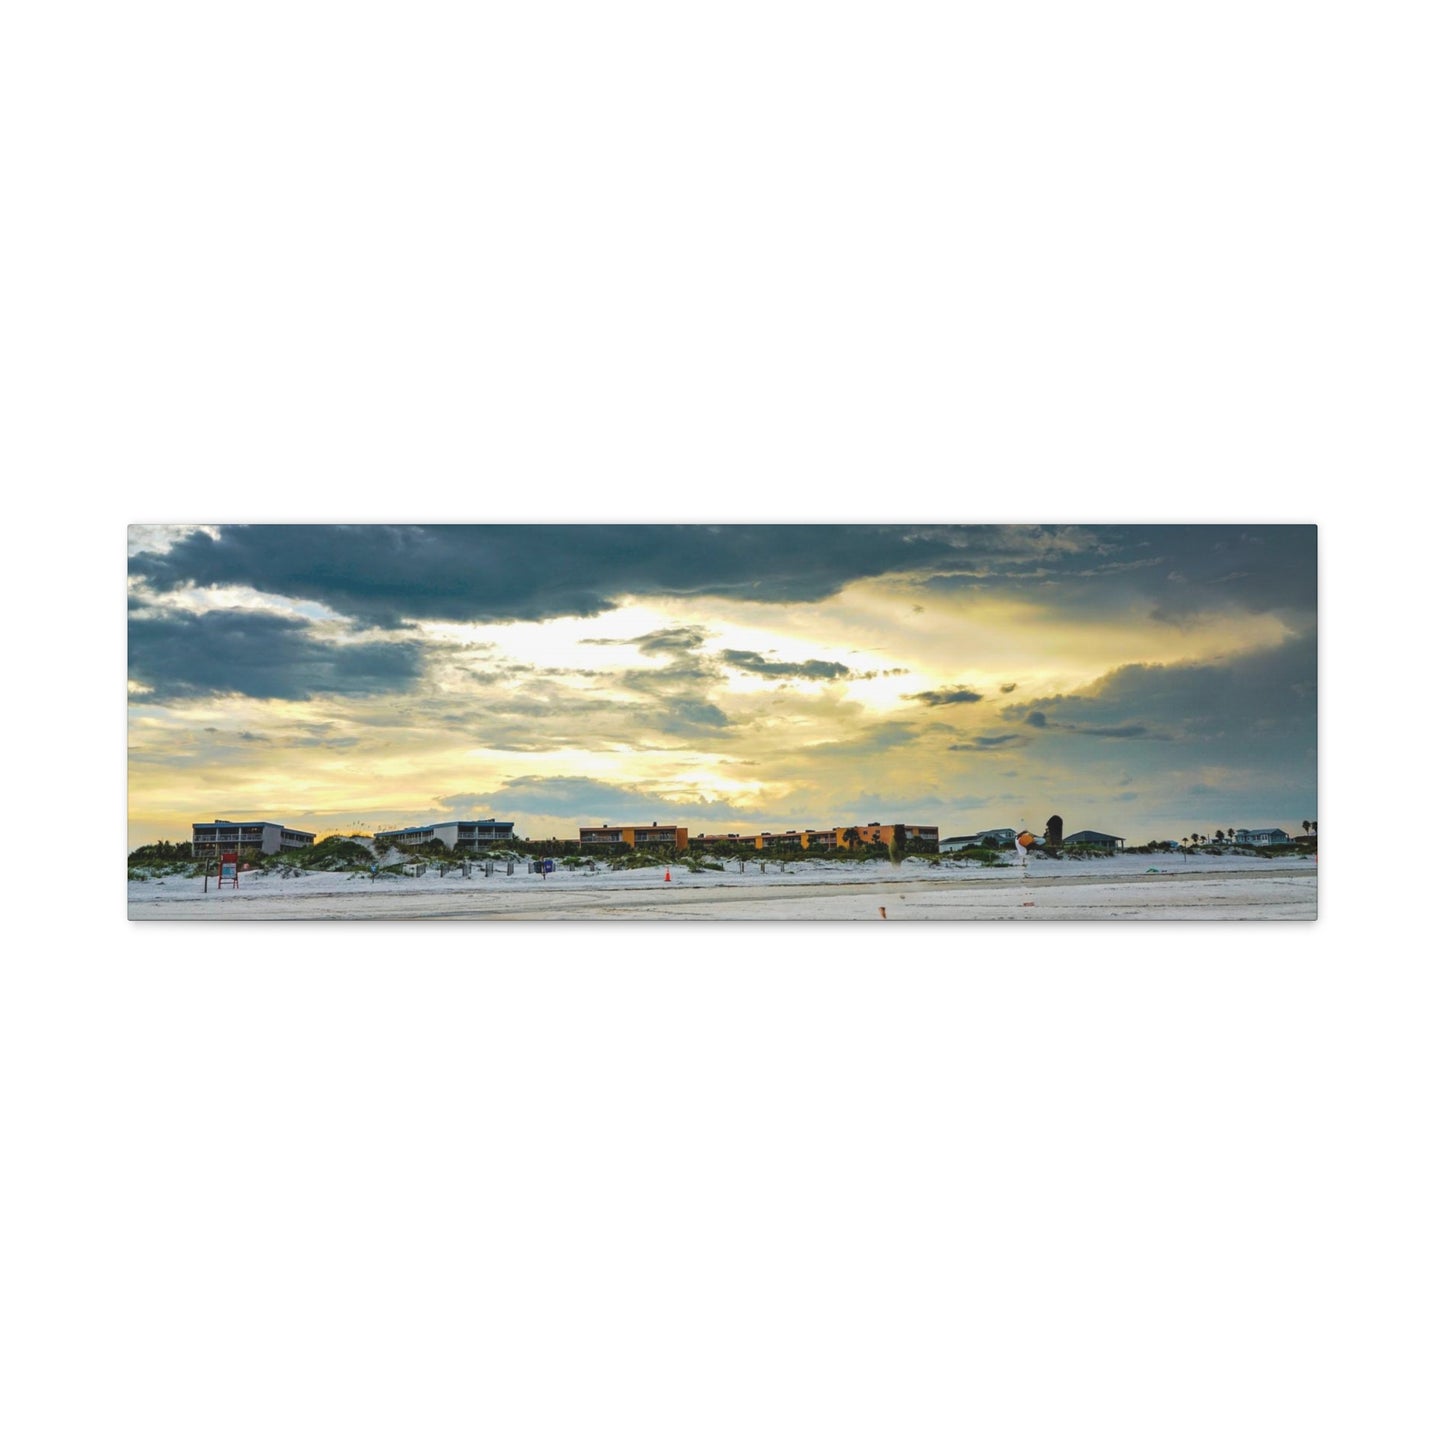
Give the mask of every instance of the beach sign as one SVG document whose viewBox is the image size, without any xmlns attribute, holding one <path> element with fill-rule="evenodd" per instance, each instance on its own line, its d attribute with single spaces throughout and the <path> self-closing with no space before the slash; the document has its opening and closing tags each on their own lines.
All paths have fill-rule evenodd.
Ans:
<svg viewBox="0 0 1445 1445">
<path fill-rule="evenodd" d="M 239 884 L 238 871 L 238 853 L 221 853 L 220 858 L 218 880 L 218 887 L 228 884 L 234 888 L 238 888 Z"/>
</svg>

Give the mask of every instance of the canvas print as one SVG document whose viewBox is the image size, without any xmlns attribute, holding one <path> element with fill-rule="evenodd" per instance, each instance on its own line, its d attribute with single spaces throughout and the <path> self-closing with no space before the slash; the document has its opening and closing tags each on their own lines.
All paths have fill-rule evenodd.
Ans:
<svg viewBox="0 0 1445 1445">
<path fill-rule="evenodd" d="M 1317 547 L 1313 525 L 779 525 L 603 525 L 132 525 L 128 537 L 128 913 L 133 920 L 346 919 L 812 921 L 1314 919 L 1317 906 Z"/>
</svg>

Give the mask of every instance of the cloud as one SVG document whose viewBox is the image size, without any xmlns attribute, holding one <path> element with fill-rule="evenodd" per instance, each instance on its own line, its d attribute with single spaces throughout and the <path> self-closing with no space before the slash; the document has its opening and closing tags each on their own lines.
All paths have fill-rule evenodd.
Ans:
<svg viewBox="0 0 1445 1445">
<path fill-rule="evenodd" d="M 687 827 L 690 817 L 703 811 L 713 818 L 740 818 L 728 804 L 711 800 L 699 792 L 664 793 L 653 789 L 618 784 L 584 775 L 525 775 L 511 778 L 488 793 L 454 793 L 435 799 L 443 808 L 463 813 L 487 814 L 508 819 L 512 814 L 574 819 L 583 824 L 611 822 L 624 823 L 679 822 Z"/>
<path fill-rule="evenodd" d="M 691 731 L 696 728 L 718 729 L 730 726 L 729 717 L 718 707 L 702 699 L 680 698 L 669 702 L 667 715 L 658 723 L 661 730 L 671 732 Z"/>
<path fill-rule="evenodd" d="M 730 719 L 710 698 L 709 693 L 720 681 L 719 669 L 708 660 L 689 653 L 676 653 L 673 660 L 665 666 L 627 669 L 610 679 L 611 685 L 646 699 L 649 723 L 656 730 L 676 735 L 687 735 L 730 727 Z M 594 701 L 591 705 L 594 709 L 613 706 Z"/>
<path fill-rule="evenodd" d="M 949 745 L 947 750 L 956 752 L 969 751 L 990 751 L 1009 747 L 1014 744 L 1026 741 L 1020 733 L 1007 733 L 996 735 L 980 735 L 965 741 Z"/>
<path fill-rule="evenodd" d="M 992 548 L 999 528 L 941 529 L 875 525 L 725 526 L 619 524 L 615 525 L 352 526 L 254 525 L 167 536 L 165 549 L 139 551 L 129 567 L 157 590 L 243 584 L 265 593 L 317 600 L 346 616 L 392 627 L 405 618 L 479 621 L 598 615 L 629 595 L 719 596 L 779 602 L 820 601 L 855 580 L 942 564 L 960 547 Z"/>
<path fill-rule="evenodd" d="M 132 534 L 131 572 L 158 591 L 243 585 L 268 595 L 313 601 L 362 622 L 396 627 L 404 620 L 494 621 L 601 614 L 627 597 L 706 596 L 773 602 L 817 602 L 862 579 L 907 575 L 917 592 L 1003 591 L 1086 617 L 1130 611 L 1177 623 L 1220 608 L 1312 618 L 1316 607 L 1316 529 L 1312 526 L 1121 525 L 1117 526 L 608 525 L 394 526 L 227 526 L 193 530 L 174 525 Z"/>
<path fill-rule="evenodd" d="M 1312 524 L 1253 527 L 1183 524 L 1094 526 L 1087 529 L 1050 528 L 1032 553 L 1024 545 L 1023 529 L 1014 529 L 989 555 L 973 548 L 951 567 L 938 569 L 923 585 L 927 590 L 945 592 L 1026 591 L 1030 600 L 1074 616 L 1103 617 L 1131 613 L 1182 625 L 1198 614 L 1234 610 L 1251 613 L 1272 612 L 1303 626 L 1311 622 L 1317 610 L 1317 530 Z"/>
<path fill-rule="evenodd" d="M 692 652 L 703 646 L 709 634 L 704 628 L 693 626 L 680 626 L 661 629 L 629 639 L 587 638 L 580 640 L 585 644 L 603 646 L 631 645 L 648 655 L 663 655 Z"/>
<path fill-rule="evenodd" d="M 931 707 L 977 703 L 983 699 L 983 694 L 964 687 L 957 687 L 949 689 L 926 691 L 905 695 L 906 699 L 920 701 Z"/>
<path fill-rule="evenodd" d="M 325 694 L 364 695 L 390 692 L 412 686 L 421 672 L 421 648 L 413 641 L 335 643 L 300 620 L 251 609 L 220 609 L 205 613 L 132 614 L 129 619 L 129 677 L 150 690 L 144 697 L 146 703 L 223 694 L 238 694 L 258 698 L 301 700 Z"/>
<path fill-rule="evenodd" d="M 909 745 L 919 736 L 919 729 L 911 724 L 895 721 L 886 721 L 870 725 L 862 725 L 856 733 L 847 737 L 830 739 L 798 748 L 796 757 L 814 760 L 822 758 L 838 761 L 849 759 L 878 760 L 884 754 Z"/>
<path fill-rule="evenodd" d="M 1009 683 L 1000 686 L 999 690 L 1001 694 L 1007 695 L 1015 691 L 1018 685 L 1017 683 Z"/>
<path fill-rule="evenodd" d="M 1056 719 L 1051 723 L 1047 715 L 1040 711 L 1034 710 L 1023 715 L 1022 721 L 1027 725 L 1036 729 L 1044 729 L 1051 726 L 1056 731 L 1108 738 L 1148 738 L 1163 739 L 1166 734 L 1156 732 L 1144 724 L 1134 723 L 1094 726 L 1063 720 Z M 1007 714 L 1017 717 L 1020 709 L 1006 709 Z"/>
<path fill-rule="evenodd" d="M 727 649 L 718 654 L 725 664 L 740 671 L 758 675 L 813 680 L 837 680 L 854 676 L 853 671 L 844 664 L 818 659 L 810 659 L 801 663 L 766 659 L 758 652 Z"/>
<path fill-rule="evenodd" d="M 1267 762 L 1292 777 L 1313 777 L 1316 728 L 1317 641 L 1312 631 L 1290 638 L 1278 647 L 1261 649 L 1227 659 L 1162 665 L 1132 664 L 1112 670 L 1086 690 L 1002 707 L 1003 718 L 1052 733 L 1051 746 L 1089 738 L 1118 743 L 1172 743 L 1196 764 L 1259 765 Z M 1142 764 L 1131 757 L 1123 769 L 1135 775 Z"/>
</svg>

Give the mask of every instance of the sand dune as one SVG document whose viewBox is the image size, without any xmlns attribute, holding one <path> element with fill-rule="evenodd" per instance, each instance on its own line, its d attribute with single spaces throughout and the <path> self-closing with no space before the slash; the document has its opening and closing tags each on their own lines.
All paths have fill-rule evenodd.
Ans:
<svg viewBox="0 0 1445 1445">
<path fill-rule="evenodd" d="M 786 869 L 690 873 L 676 866 L 668 883 L 661 868 L 494 877 L 397 879 L 378 881 L 346 874 L 312 874 L 290 879 L 245 875 L 238 890 L 203 892 L 200 880 L 177 878 L 127 884 L 131 920 L 237 920 L 377 919 L 577 920 L 858 921 L 887 922 L 1016 919 L 1029 922 L 1071 920 L 1314 920 L 1317 915 L 1317 869 L 1313 860 L 1127 855 L 1084 862 L 1034 860 L 1025 868 L 988 869 L 951 861 L 932 868 L 921 861 L 791 864 Z"/>
</svg>

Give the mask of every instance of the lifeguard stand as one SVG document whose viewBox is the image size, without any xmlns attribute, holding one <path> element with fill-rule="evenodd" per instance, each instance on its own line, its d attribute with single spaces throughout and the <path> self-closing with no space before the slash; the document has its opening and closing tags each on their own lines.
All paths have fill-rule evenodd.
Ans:
<svg viewBox="0 0 1445 1445">
<path fill-rule="evenodd" d="M 239 861 L 237 853 L 221 853 L 218 868 L 218 890 L 222 887 L 228 885 L 234 888 L 239 888 Z"/>
</svg>

